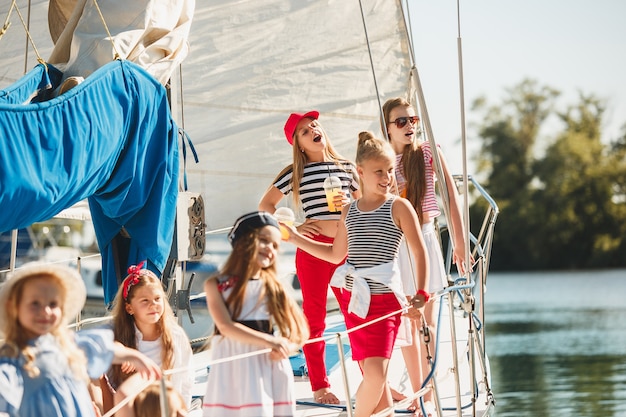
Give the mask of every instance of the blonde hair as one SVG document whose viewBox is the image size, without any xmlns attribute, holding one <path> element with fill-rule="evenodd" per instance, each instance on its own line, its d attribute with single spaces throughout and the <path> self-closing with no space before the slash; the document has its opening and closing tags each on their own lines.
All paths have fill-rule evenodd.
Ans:
<svg viewBox="0 0 626 417">
<path fill-rule="evenodd" d="M 125 346 L 136 349 L 137 343 L 134 317 L 126 311 L 126 305 L 130 303 L 138 289 L 145 287 L 150 287 L 157 288 L 161 293 L 164 306 L 163 313 L 156 324 L 161 334 L 161 357 L 163 370 L 172 369 L 174 365 L 174 351 L 175 349 L 172 331 L 173 326 L 178 326 L 161 281 L 152 271 L 143 268 L 139 273 L 128 275 L 124 281 L 130 277 L 138 277 L 138 282 L 127 287 L 127 296 L 125 300 L 123 293 L 125 285 L 121 284 L 113 301 L 113 306 L 112 310 L 114 338 Z M 123 373 L 120 365 L 113 365 L 111 371 L 112 378 L 111 382 L 115 388 L 131 375 Z"/>
<path fill-rule="evenodd" d="M 295 130 L 293 137 L 293 164 L 282 171 L 276 178 L 277 179 L 281 176 L 291 167 L 292 169 L 292 196 L 295 207 L 301 207 L 301 202 L 299 192 L 300 185 L 303 175 L 305 165 L 309 162 L 305 152 L 302 152 L 299 143 L 299 133 Z M 323 151 L 325 161 L 333 161 L 339 168 L 344 169 L 339 163 L 347 160 L 337 152 L 332 145 L 326 132 L 317 119 L 311 119 L 316 121 L 326 140 L 326 145 Z"/>
<path fill-rule="evenodd" d="M 277 277 L 276 263 L 261 270 L 259 274 L 264 286 L 260 299 L 265 298 L 272 322 L 278 329 L 283 337 L 287 338 L 292 342 L 301 345 L 309 336 L 308 326 L 300 309 L 294 300 L 290 297 L 281 281 Z M 247 284 L 255 268 L 260 228 L 256 228 L 248 232 L 234 242 L 233 249 L 220 272 L 211 278 L 215 279 L 219 276 L 238 277 L 231 293 L 225 301 L 233 320 L 236 320 L 241 312 Z"/>
<path fill-rule="evenodd" d="M 21 354 L 25 360 L 23 368 L 30 377 L 36 377 L 40 375 L 40 369 L 36 367 L 35 360 L 39 349 L 28 344 L 29 340 L 26 331 L 19 321 L 18 312 L 23 295 L 25 286 L 33 280 L 43 278 L 50 279 L 61 291 L 63 299 L 62 309 L 62 317 L 58 325 L 49 332 L 54 338 L 61 352 L 66 359 L 71 370 L 75 377 L 82 380 L 88 380 L 85 354 L 78 347 L 74 341 L 73 333 L 66 326 L 67 320 L 65 307 L 68 302 L 76 302 L 67 299 L 68 289 L 64 280 L 54 273 L 39 272 L 17 281 L 10 289 L 5 307 L 6 320 L 4 329 L 5 343 L 0 348 L 0 356 L 4 356 L 17 358 Z"/>
<path fill-rule="evenodd" d="M 357 152 L 355 161 L 357 165 L 359 165 L 368 160 L 386 158 L 392 161 L 395 161 L 395 154 L 391 145 L 387 142 L 377 138 L 370 131 L 361 131 L 358 136 Z"/>
<path fill-rule="evenodd" d="M 415 209 L 421 222 L 423 215 L 423 202 L 426 192 L 426 168 L 423 150 L 418 141 L 408 144 L 404 147 L 401 160 L 403 167 L 403 174 L 406 181 L 406 197 Z M 392 110 L 398 107 L 403 107 L 407 108 L 412 106 L 408 101 L 401 97 L 398 97 L 387 100 L 382 107 L 383 112 L 384 122 L 383 130 L 388 133 L 387 127 L 390 122 L 390 115 Z"/>
<path fill-rule="evenodd" d="M 134 417 L 150 417 L 161 416 L 161 383 L 157 380 L 135 396 L 133 404 Z M 181 394 L 173 387 L 171 383 L 166 382 L 166 396 L 170 410 L 170 416 L 175 417 L 180 416 L 182 411 L 182 415 L 186 415 L 187 409 L 185 402 Z"/>
</svg>

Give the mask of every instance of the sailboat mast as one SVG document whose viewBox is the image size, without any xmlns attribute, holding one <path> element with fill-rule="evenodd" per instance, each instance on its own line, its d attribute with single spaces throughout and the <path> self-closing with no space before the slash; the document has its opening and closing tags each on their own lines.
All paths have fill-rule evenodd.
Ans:
<svg viewBox="0 0 626 417">
<path fill-rule="evenodd" d="M 470 237 L 469 201 L 468 183 L 467 162 L 467 150 L 466 127 L 465 108 L 464 85 L 464 80 L 462 46 L 460 16 L 460 2 L 457 0 L 457 53 L 459 77 L 459 95 L 460 105 L 461 127 L 462 157 L 462 180 L 464 209 L 463 213 L 464 219 L 464 235 Z M 466 238 L 464 247 L 465 255 L 465 259 L 470 263 L 470 241 Z M 464 267 L 469 270 L 471 264 Z"/>
</svg>

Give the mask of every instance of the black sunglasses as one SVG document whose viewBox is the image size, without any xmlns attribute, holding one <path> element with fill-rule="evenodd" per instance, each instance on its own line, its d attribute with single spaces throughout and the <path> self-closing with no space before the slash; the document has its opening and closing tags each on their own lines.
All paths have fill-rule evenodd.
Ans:
<svg viewBox="0 0 626 417">
<path fill-rule="evenodd" d="M 407 117 L 400 117 L 394 120 L 395 121 L 388 122 L 391 124 L 395 124 L 397 128 L 404 128 L 410 121 L 412 125 L 413 125 L 417 124 L 420 120 L 421 119 L 417 116 L 411 116 Z"/>
</svg>

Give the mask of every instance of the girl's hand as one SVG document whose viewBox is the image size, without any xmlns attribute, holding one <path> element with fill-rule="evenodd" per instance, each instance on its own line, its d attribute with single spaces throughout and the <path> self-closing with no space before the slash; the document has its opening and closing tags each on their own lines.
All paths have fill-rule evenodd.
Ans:
<svg viewBox="0 0 626 417">
<path fill-rule="evenodd" d="M 321 233 L 322 230 L 319 225 L 315 224 L 319 221 L 317 220 L 307 219 L 306 222 L 297 227 L 296 230 L 301 234 L 306 237 L 313 238 Z"/>
<path fill-rule="evenodd" d="M 138 350 L 126 347 L 119 342 L 114 342 L 114 356 L 113 363 L 118 364 L 127 369 L 133 369 L 146 379 L 161 379 L 161 369 L 155 362 L 140 352 Z"/>
<path fill-rule="evenodd" d="M 410 319 L 414 320 L 418 320 L 421 319 L 422 315 L 422 309 L 414 308 L 416 307 L 411 306 L 404 315 Z"/>
<path fill-rule="evenodd" d="M 348 194 L 346 194 L 342 189 L 338 194 L 334 196 L 333 203 L 336 208 L 343 207 L 350 204 L 351 201 Z"/>
<path fill-rule="evenodd" d="M 428 300 L 427 299 L 425 295 L 420 292 L 419 292 L 413 296 L 410 300 L 411 307 L 416 309 L 420 309 L 424 308 L 425 305 Z"/>
<path fill-rule="evenodd" d="M 152 360 L 146 356 L 137 351 L 138 355 L 134 358 L 131 361 L 137 372 L 143 377 L 147 379 L 160 379 L 162 375 L 160 367 Z"/>
<path fill-rule="evenodd" d="M 288 339 L 281 337 L 275 337 L 270 343 L 270 347 L 272 350 L 270 353 L 270 359 L 277 361 L 288 358 L 290 350 L 290 343 Z"/>
<path fill-rule="evenodd" d="M 465 259 L 465 248 L 462 246 L 457 250 L 456 246 L 453 252 L 453 262 L 456 266 L 461 276 L 465 276 L 468 273 L 472 272 L 473 268 L 471 267 L 474 265 L 475 261 L 472 255 L 470 253 L 470 260 L 469 265 Z"/>
<path fill-rule="evenodd" d="M 121 369 L 123 373 L 134 373 L 136 370 L 134 366 L 129 362 L 125 362 L 121 364 Z"/>
</svg>

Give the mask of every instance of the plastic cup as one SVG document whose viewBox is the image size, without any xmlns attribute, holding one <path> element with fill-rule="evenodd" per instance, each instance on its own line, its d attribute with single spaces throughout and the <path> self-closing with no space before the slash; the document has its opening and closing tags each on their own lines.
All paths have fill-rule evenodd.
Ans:
<svg viewBox="0 0 626 417">
<path fill-rule="evenodd" d="M 324 184 L 324 189 L 326 194 L 326 198 L 328 206 L 328 210 L 331 212 L 336 212 L 341 211 L 342 207 L 340 206 L 336 206 L 334 202 L 335 196 L 339 195 L 341 194 L 342 186 L 341 182 L 339 178 L 335 176 L 330 176 L 325 179 Z"/>
<path fill-rule="evenodd" d="M 279 222 L 289 226 L 293 226 L 295 221 L 295 217 L 294 213 L 290 208 L 286 207 L 280 207 L 275 211 L 274 216 Z M 290 233 L 289 228 L 281 224 L 279 225 L 281 234 L 281 238 L 286 241 L 289 239 Z"/>
</svg>

